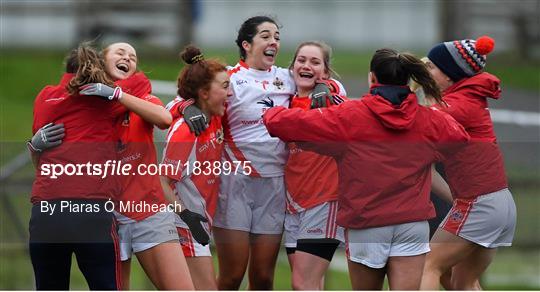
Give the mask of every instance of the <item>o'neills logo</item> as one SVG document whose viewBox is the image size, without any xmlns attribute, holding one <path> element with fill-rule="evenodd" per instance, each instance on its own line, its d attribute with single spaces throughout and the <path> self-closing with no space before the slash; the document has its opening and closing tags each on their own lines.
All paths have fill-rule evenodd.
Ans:
<svg viewBox="0 0 540 292">
<path fill-rule="evenodd" d="M 308 228 L 307 233 L 312 234 L 322 234 L 323 232 L 324 231 L 320 228 L 315 228 L 317 229 L 309 229 Z"/>
</svg>

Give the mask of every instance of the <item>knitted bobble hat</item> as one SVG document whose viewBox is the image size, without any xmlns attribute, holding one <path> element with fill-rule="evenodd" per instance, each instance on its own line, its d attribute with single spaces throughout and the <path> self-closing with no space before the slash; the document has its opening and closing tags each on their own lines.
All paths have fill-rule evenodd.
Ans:
<svg viewBox="0 0 540 292">
<path fill-rule="evenodd" d="M 490 53 L 494 48 L 495 43 L 493 39 L 487 36 L 483 36 L 475 40 L 468 39 L 451 41 L 437 44 L 429 51 L 428 56 L 429 60 L 433 63 L 451 79 L 455 82 L 467 77 L 475 75 L 483 70 L 486 64 L 486 55 Z"/>
</svg>

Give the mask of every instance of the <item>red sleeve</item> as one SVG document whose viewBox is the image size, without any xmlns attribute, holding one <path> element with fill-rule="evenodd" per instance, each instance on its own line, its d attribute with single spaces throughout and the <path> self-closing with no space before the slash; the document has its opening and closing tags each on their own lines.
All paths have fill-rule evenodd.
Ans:
<svg viewBox="0 0 540 292">
<path fill-rule="evenodd" d="M 152 92 L 152 87 L 150 81 L 143 72 L 137 72 L 129 77 L 125 79 L 119 80 L 114 84 L 121 87 L 123 91 L 131 95 L 139 97 L 144 96 Z"/>
<path fill-rule="evenodd" d="M 438 151 L 441 155 L 439 158 L 440 161 L 443 157 L 449 154 L 457 151 L 463 147 L 467 145 L 467 143 L 470 139 L 469 135 L 461 124 L 456 121 L 453 117 L 446 113 L 442 112 L 439 112 L 435 115 L 442 121 L 435 123 L 440 127 L 436 130 L 438 135 L 437 139 L 438 141 L 437 145 Z"/>
<path fill-rule="evenodd" d="M 344 142 L 348 140 L 348 129 L 344 126 L 347 124 L 344 115 L 348 109 L 344 107 L 347 103 L 341 105 L 329 108 L 324 108 L 305 111 L 299 108 L 287 109 L 283 107 L 275 107 L 267 110 L 263 117 L 263 120 L 270 134 L 279 138 L 287 142 L 318 142 L 329 143 Z"/>
<path fill-rule="evenodd" d="M 43 123 L 40 119 L 39 113 L 41 109 L 42 104 L 42 100 L 44 100 L 44 96 L 48 95 L 48 90 L 49 86 L 47 86 L 41 90 L 34 100 L 33 115 L 32 133 L 33 135 L 45 124 L 41 124 Z"/>
<path fill-rule="evenodd" d="M 110 111 L 112 117 L 121 117 L 127 112 L 128 112 L 127 108 L 119 102 L 117 101 L 112 101 L 109 107 L 109 111 Z"/>
<path fill-rule="evenodd" d="M 188 127 L 182 120 L 178 120 L 175 124 L 171 126 L 171 129 L 167 136 L 167 143 L 164 150 L 162 164 L 167 165 L 173 165 L 175 172 L 166 171 L 165 175 L 171 179 L 179 182 L 183 178 L 184 167 L 185 163 L 189 160 L 196 142 L 196 136 L 190 132 Z"/>
<path fill-rule="evenodd" d="M 465 127 L 469 127 L 469 120 L 471 112 L 470 110 L 472 107 L 467 103 L 466 99 L 455 96 L 452 94 L 444 96 L 444 100 L 448 103 L 447 107 L 438 106 L 438 109 L 449 114 L 451 116 L 458 122 Z"/>
<path fill-rule="evenodd" d="M 163 102 L 157 97 L 153 95 L 149 94 L 142 98 L 140 98 L 151 103 L 159 106 L 164 107 Z M 146 127 L 153 130 L 154 126 L 155 125 L 149 122 L 141 118 L 144 122 Z"/>
<path fill-rule="evenodd" d="M 191 99 L 185 100 L 179 97 L 178 97 L 168 104 L 166 108 L 168 109 L 172 116 L 173 120 L 174 120 L 182 116 L 182 113 L 184 109 L 188 106 L 193 104 L 195 100 Z"/>
<path fill-rule="evenodd" d="M 324 82 L 329 88 L 332 96 L 333 95 L 337 95 L 341 94 L 339 85 L 338 84 L 335 80 L 331 79 L 327 79 L 329 80 L 324 80 Z"/>
<path fill-rule="evenodd" d="M 38 109 L 39 105 L 39 101 L 41 97 L 41 91 L 36 98 L 34 102 L 33 113 L 32 133 L 33 136 L 38 130 L 39 130 L 36 112 Z"/>
<path fill-rule="evenodd" d="M 327 85 L 330 90 L 330 93 L 331 97 L 326 99 L 327 107 L 333 106 L 331 105 L 338 105 L 349 99 L 345 96 L 346 93 L 342 91 L 340 86 L 336 80 L 332 79 L 327 79 L 329 80 L 322 80 L 317 82 L 322 82 Z M 332 100 L 329 99 L 331 98 Z"/>
<path fill-rule="evenodd" d="M 157 97 L 153 95 L 149 94 L 150 95 L 146 95 L 143 99 L 152 103 L 160 106 L 164 106 L 163 102 Z"/>
</svg>

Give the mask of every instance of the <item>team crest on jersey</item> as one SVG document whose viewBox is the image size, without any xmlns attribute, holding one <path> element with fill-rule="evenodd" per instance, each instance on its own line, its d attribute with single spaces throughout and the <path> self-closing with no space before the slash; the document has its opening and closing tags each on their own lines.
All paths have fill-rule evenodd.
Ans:
<svg viewBox="0 0 540 292">
<path fill-rule="evenodd" d="M 457 210 L 453 212 L 452 213 L 450 216 L 453 221 L 461 221 L 463 219 L 463 215 L 461 211 Z"/>
<path fill-rule="evenodd" d="M 284 83 L 284 82 L 277 77 L 276 77 L 273 83 L 274 86 L 279 90 L 283 89 Z"/>
</svg>

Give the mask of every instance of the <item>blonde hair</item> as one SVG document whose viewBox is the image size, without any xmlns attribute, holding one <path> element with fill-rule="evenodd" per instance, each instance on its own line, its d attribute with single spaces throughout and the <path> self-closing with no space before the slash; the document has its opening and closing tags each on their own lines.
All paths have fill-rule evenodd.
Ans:
<svg viewBox="0 0 540 292">
<path fill-rule="evenodd" d="M 423 106 L 431 106 L 435 104 L 440 104 L 438 105 L 446 106 L 446 104 L 442 99 L 438 100 L 432 96 L 425 93 L 424 89 L 421 85 L 411 78 L 409 81 L 409 87 L 416 95 L 418 99 L 418 103 Z M 426 57 L 420 59 L 425 65 L 430 60 Z"/>
<path fill-rule="evenodd" d="M 78 68 L 76 70 L 75 76 L 69 83 L 66 88 L 70 94 L 74 94 L 78 92 L 80 86 L 90 83 L 102 83 L 111 86 L 114 84 L 113 80 L 109 77 L 105 71 L 105 64 L 102 55 L 88 43 L 82 43 L 76 50 L 72 51 L 70 58 L 74 60 L 78 64 Z"/>
</svg>

